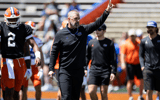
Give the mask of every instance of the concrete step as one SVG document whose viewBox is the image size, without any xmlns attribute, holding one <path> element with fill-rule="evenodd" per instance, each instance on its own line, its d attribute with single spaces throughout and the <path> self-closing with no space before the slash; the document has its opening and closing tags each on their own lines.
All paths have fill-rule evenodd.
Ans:
<svg viewBox="0 0 160 100">
<path fill-rule="evenodd" d="M 123 17 L 128 18 L 126 17 L 131 18 L 135 18 L 133 17 L 137 18 L 135 17 L 148 18 L 153 18 L 151 17 L 159 18 L 160 14 L 160 13 L 142 13 L 144 14 L 140 13 L 112 13 L 114 12 L 110 13 L 109 17 L 119 18 L 120 17 L 125 18 Z"/>
<path fill-rule="evenodd" d="M 153 9 L 143 9 L 145 8 L 141 9 L 136 8 L 138 9 L 134 8 L 134 9 L 129 8 L 131 9 L 127 8 L 129 9 L 123 8 L 114 8 L 114 10 L 113 8 L 111 12 L 114 13 L 160 13 L 160 9 L 156 8 L 158 9 L 151 8 Z"/>
<path fill-rule="evenodd" d="M 0 0 L 0 2 L 5 3 L 46 3 L 52 0 Z M 86 0 L 88 1 L 84 0 L 76 0 L 77 3 L 94 3 L 98 1 L 99 0 Z M 71 0 L 56 0 L 56 3 L 70 3 L 73 1 Z"/>
<path fill-rule="evenodd" d="M 123 2 L 128 3 L 160 3 L 160 0 L 123 0 Z"/>
<path fill-rule="evenodd" d="M 49 1 L 47 0 L 0 0 L 1 3 L 36 3 L 34 4 L 39 3 L 43 3 L 41 4 L 46 3 Z"/>
<path fill-rule="evenodd" d="M 151 20 L 153 20 L 157 22 L 160 22 L 160 19 L 158 18 L 112 18 L 110 17 L 106 19 L 105 23 L 108 23 L 106 22 L 111 23 L 116 22 L 119 23 L 123 23 L 121 22 L 126 23 L 146 23 Z"/>
<path fill-rule="evenodd" d="M 130 8 L 136 8 L 134 9 L 140 8 L 138 9 L 143 8 L 160 8 L 160 4 L 128 4 L 124 3 L 123 3 L 116 4 L 116 7 L 119 8 L 127 8 L 125 9 Z"/>
<path fill-rule="evenodd" d="M 87 9 L 91 9 L 90 6 L 91 8 L 91 4 L 83 4 L 85 5 L 80 5 L 80 8 L 83 10 Z M 66 5 L 64 4 L 59 4 L 58 6 L 58 10 L 59 8 L 60 10 Z"/>
<path fill-rule="evenodd" d="M 135 28 L 139 27 L 137 28 L 142 28 L 146 27 L 147 23 L 125 23 L 121 22 L 123 23 L 106 23 L 108 29 L 109 28 L 115 28 L 113 27 L 120 28 L 125 28 L 130 27 Z"/>
<path fill-rule="evenodd" d="M 77 3 L 94 3 L 100 0 L 76 0 Z M 56 0 L 56 3 L 71 3 L 73 1 L 71 0 Z"/>
<path fill-rule="evenodd" d="M 38 9 L 43 9 L 44 7 L 44 5 L 34 4 L 0 4 L 0 9 L 7 9 L 9 7 L 16 7 L 18 9 L 26 9 L 27 6 L 33 6 L 37 8 Z M 0 2 L 1 2 L 1 1 L 0 0 Z"/>
<path fill-rule="evenodd" d="M 114 27 L 112 28 L 107 28 L 106 32 L 109 33 L 114 33 L 125 32 L 129 32 L 127 31 L 133 27 L 129 27 L 119 28 Z M 141 28 L 139 29 L 142 29 L 143 32 L 146 32 L 148 30 L 145 28 Z M 138 29 L 140 28 L 138 27 L 136 28 L 133 29 Z"/>
</svg>

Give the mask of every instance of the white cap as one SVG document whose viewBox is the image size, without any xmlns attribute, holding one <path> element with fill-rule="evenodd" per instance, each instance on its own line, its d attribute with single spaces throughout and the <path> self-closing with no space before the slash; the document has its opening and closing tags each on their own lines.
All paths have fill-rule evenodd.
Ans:
<svg viewBox="0 0 160 100">
<path fill-rule="evenodd" d="M 136 35 L 136 33 L 135 29 L 130 29 L 128 32 L 128 34 L 129 36 Z"/>
<path fill-rule="evenodd" d="M 143 32 L 141 29 L 137 29 L 136 32 L 136 34 L 138 37 L 142 36 Z"/>
</svg>

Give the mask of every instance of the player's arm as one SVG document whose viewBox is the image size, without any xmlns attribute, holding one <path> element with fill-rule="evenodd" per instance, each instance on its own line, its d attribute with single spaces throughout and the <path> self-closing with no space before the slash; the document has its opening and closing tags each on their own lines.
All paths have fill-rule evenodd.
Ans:
<svg viewBox="0 0 160 100">
<path fill-rule="evenodd" d="M 40 46 L 39 51 L 40 49 L 41 59 L 41 64 L 42 65 L 38 66 L 39 71 L 41 69 L 43 69 L 44 63 L 44 59 L 43 54 Z"/>
<path fill-rule="evenodd" d="M 24 57 L 27 69 L 30 69 L 31 62 L 30 55 L 29 45 L 26 41 L 24 47 Z"/>
<path fill-rule="evenodd" d="M 44 61 L 43 53 L 42 52 L 41 47 L 39 48 L 41 55 L 41 66 L 38 66 L 38 70 L 39 70 L 37 75 L 39 76 L 39 79 L 42 79 L 43 75 L 43 71 Z"/>
<path fill-rule="evenodd" d="M 44 59 L 41 47 L 38 49 L 40 50 L 41 58 L 41 68 L 43 68 L 44 64 Z"/>
<path fill-rule="evenodd" d="M 39 66 L 41 65 L 41 59 L 40 61 L 41 57 L 41 54 L 39 49 L 34 39 L 33 38 L 32 36 L 31 38 L 27 39 L 27 41 L 29 44 L 30 45 L 31 45 L 35 54 L 36 58 L 36 65 Z"/>
<path fill-rule="evenodd" d="M 34 52 L 39 51 L 40 53 L 38 46 L 33 38 L 34 37 L 32 37 L 28 39 L 27 42 L 30 43 L 28 44 L 32 46 Z M 40 57 L 39 56 L 39 58 L 40 58 Z"/>
<path fill-rule="evenodd" d="M 31 64 L 30 52 L 29 45 L 26 41 L 25 43 L 24 48 L 24 57 L 27 69 L 24 77 L 26 77 L 28 80 L 32 75 L 31 66 L 30 68 Z"/>
<path fill-rule="evenodd" d="M 142 71 L 144 68 L 144 54 L 145 50 L 144 52 L 144 46 L 142 41 L 141 40 L 139 52 L 139 58 Z"/>
</svg>

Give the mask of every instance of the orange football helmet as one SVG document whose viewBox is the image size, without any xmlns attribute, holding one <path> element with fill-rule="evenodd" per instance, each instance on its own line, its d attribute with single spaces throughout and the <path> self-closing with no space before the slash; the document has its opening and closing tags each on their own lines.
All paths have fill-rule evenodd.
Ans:
<svg viewBox="0 0 160 100">
<path fill-rule="evenodd" d="M 68 23 L 68 20 L 64 20 L 62 23 L 62 27 L 65 28 Z"/>
<path fill-rule="evenodd" d="M 18 27 L 18 26 L 20 23 L 20 14 L 18 9 L 14 7 L 8 7 L 10 8 L 6 8 L 8 9 L 6 10 L 4 15 L 5 21 L 9 27 L 13 28 Z"/>
<path fill-rule="evenodd" d="M 28 21 L 26 22 L 25 23 L 25 24 L 30 26 L 31 27 L 33 31 L 31 32 L 34 34 L 36 30 L 36 24 L 32 21 Z"/>
<path fill-rule="evenodd" d="M 61 29 L 65 28 L 68 23 L 68 20 L 67 19 L 63 21 L 61 26 L 60 29 Z"/>
</svg>

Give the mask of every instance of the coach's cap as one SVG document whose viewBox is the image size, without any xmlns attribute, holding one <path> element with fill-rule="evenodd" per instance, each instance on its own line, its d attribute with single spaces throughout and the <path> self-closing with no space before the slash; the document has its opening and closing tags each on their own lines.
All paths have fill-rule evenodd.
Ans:
<svg viewBox="0 0 160 100">
<path fill-rule="evenodd" d="M 104 24 L 100 26 L 99 29 L 106 30 L 107 26 Z"/>
<path fill-rule="evenodd" d="M 142 36 L 143 32 L 141 29 L 137 29 L 136 32 L 136 34 L 138 37 Z"/>
<path fill-rule="evenodd" d="M 128 32 L 129 37 L 130 36 L 134 36 L 132 35 L 136 36 L 136 32 L 135 29 L 130 29 Z"/>
<path fill-rule="evenodd" d="M 147 24 L 147 28 L 148 26 L 157 27 L 157 23 L 154 21 L 148 21 Z"/>
</svg>

